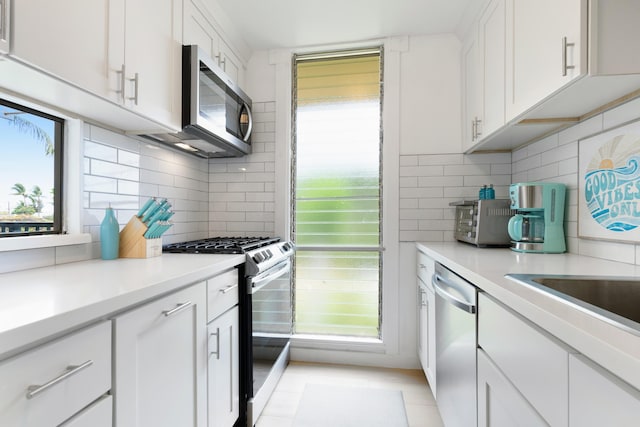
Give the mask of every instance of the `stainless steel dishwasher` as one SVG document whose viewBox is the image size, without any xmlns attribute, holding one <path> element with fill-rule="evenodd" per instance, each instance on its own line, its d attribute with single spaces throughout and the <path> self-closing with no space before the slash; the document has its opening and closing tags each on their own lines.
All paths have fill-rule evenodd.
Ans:
<svg viewBox="0 0 640 427">
<path fill-rule="evenodd" d="M 477 374 L 476 359 L 477 336 L 476 317 L 478 288 L 440 264 L 436 263 L 435 270 L 432 280 L 436 293 L 436 375 L 438 387 L 437 402 L 445 427 L 477 427 L 477 401 L 476 378 Z"/>
</svg>

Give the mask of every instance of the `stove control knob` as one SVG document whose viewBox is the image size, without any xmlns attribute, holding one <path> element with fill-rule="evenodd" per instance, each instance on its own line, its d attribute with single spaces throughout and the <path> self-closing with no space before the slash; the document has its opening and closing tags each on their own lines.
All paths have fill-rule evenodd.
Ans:
<svg viewBox="0 0 640 427">
<path fill-rule="evenodd" d="M 268 249 L 263 252 L 265 255 L 265 257 L 267 260 L 272 258 L 273 256 L 273 252 L 272 254 L 271 250 Z"/>
<path fill-rule="evenodd" d="M 264 260 L 264 255 L 263 257 L 262 253 L 257 253 L 253 256 L 253 260 L 258 264 Z"/>
</svg>

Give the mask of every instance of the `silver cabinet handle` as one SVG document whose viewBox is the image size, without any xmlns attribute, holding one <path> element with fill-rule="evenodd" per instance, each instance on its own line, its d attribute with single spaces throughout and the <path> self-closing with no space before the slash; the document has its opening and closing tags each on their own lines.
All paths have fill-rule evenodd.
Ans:
<svg viewBox="0 0 640 427">
<path fill-rule="evenodd" d="M 139 73 L 135 73 L 134 78 L 132 79 L 128 79 L 133 82 L 134 82 L 134 96 L 127 99 L 132 100 L 133 100 L 135 105 L 138 105 L 139 82 Z"/>
<path fill-rule="evenodd" d="M 238 287 L 238 284 L 234 284 L 234 285 L 227 286 L 226 288 L 220 289 L 219 290 L 220 293 L 225 294 Z"/>
<path fill-rule="evenodd" d="M 210 355 L 216 355 L 216 359 L 220 360 L 220 327 L 216 328 L 216 332 L 210 333 L 210 337 L 215 336 L 216 338 L 216 351 L 210 351 Z"/>
<path fill-rule="evenodd" d="M 32 385 L 28 387 L 26 397 L 27 399 L 31 399 L 41 393 L 53 386 L 68 378 L 73 375 L 90 366 L 94 363 L 91 359 L 79 365 L 72 365 L 67 367 L 64 373 L 42 385 Z"/>
<path fill-rule="evenodd" d="M 6 41 L 8 37 L 8 33 L 7 28 L 9 20 L 8 6 L 9 2 L 8 0 L 0 0 L 0 41 Z"/>
<path fill-rule="evenodd" d="M 124 103 L 126 99 L 125 96 L 126 74 L 125 76 L 125 64 L 122 64 L 121 68 L 122 69 L 116 72 L 120 75 L 120 89 L 115 92 L 121 94 L 121 101 Z"/>
<path fill-rule="evenodd" d="M 179 312 L 184 310 L 189 307 L 192 303 L 191 301 L 187 301 L 189 302 L 182 303 L 178 305 L 174 308 L 170 310 L 163 311 L 162 313 L 163 313 L 165 317 L 169 317 Z"/>
<path fill-rule="evenodd" d="M 562 38 L 562 76 L 567 76 L 567 70 L 576 68 L 575 67 L 575 65 L 569 65 L 567 64 L 567 60 L 568 52 L 567 51 L 569 46 L 573 47 L 576 43 L 568 43 L 567 38 L 566 36 Z"/>
<path fill-rule="evenodd" d="M 474 118 L 471 123 L 471 127 L 472 141 L 475 141 L 476 137 L 476 121 Z"/>
<path fill-rule="evenodd" d="M 476 118 L 476 126 L 475 133 L 476 139 L 483 134 L 479 130 L 479 126 L 482 122 L 482 120 L 480 119 Z"/>
</svg>

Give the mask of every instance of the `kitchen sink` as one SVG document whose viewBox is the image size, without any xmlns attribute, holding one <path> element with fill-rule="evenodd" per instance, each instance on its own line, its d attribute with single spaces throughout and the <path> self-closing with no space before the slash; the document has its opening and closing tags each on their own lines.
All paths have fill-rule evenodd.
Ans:
<svg viewBox="0 0 640 427">
<path fill-rule="evenodd" d="M 505 277 L 545 293 L 561 301 L 628 331 L 640 336 L 640 278 L 632 277 L 597 276 L 557 275 L 525 274 L 507 274 Z"/>
</svg>

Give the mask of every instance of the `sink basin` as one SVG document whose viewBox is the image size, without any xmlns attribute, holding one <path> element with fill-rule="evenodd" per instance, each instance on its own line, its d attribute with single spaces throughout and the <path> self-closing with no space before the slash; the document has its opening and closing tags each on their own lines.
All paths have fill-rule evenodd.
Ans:
<svg viewBox="0 0 640 427">
<path fill-rule="evenodd" d="M 506 277 L 545 293 L 577 308 L 635 334 L 640 336 L 640 278 L 630 277 L 556 275 L 516 274 L 507 274 Z"/>
</svg>

